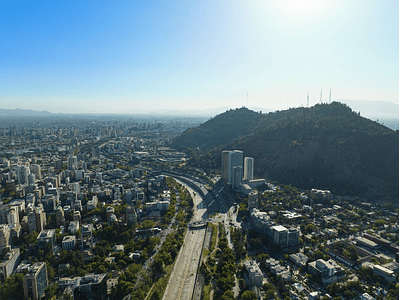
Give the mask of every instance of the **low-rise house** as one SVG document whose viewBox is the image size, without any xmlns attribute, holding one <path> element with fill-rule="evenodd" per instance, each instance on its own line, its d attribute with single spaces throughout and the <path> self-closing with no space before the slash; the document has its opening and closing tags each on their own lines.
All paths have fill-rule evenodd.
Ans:
<svg viewBox="0 0 400 300">
<path fill-rule="evenodd" d="M 308 260 L 308 256 L 300 252 L 298 253 L 289 255 L 289 259 L 295 264 L 298 266 L 302 266 L 306 265 L 306 264 Z"/>
<path fill-rule="evenodd" d="M 114 245 L 112 248 L 112 252 L 123 252 L 124 250 L 124 245 Z"/>
<path fill-rule="evenodd" d="M 106 259 L 105 257 L 105 262 L 108 262 L 110 264 L 115 263 L 115 257 L 107 257 Z"/>
<path fill-rule="evenodd" d="M 86 250 L 82 251 L 83 260 L 86 261 L 93 259 L 95 257 L 93 253 L 91 253 L 93 252 L 89 250 Z"/>
<path fill-rule="evenodd" d="M 313 291 L 315 292 L 310 292 L 308 296 L 308 300 L 315 300 L 320 299 L 320 292 L 318 291 Z"/>
<path fill-rule="evenodd" d="M 367 293 L 365 293 L 360 296 L 360 300 L 375 300 L 375 298 Z"/>
</svg>

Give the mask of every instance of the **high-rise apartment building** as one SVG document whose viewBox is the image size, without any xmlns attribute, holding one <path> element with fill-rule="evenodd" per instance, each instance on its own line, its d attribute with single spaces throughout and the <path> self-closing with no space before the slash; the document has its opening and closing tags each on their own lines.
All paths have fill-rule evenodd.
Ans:
<svg viewBox="0 0 400 300">
<path fill-rule="evenodd" d="M 244 180 L 253 180 L 254 164 L 254 159 L 251 157 L 245 157 L 244 160 Z"/>
<path fill-rule="evenodd" d="M 72 185 L 72 189 L 74 190 L 77 195 L 80 194 L 80 186 L 79 182 L 75 182 L 70 185 Z"/>
<path fill-rule="evenodd" d="M 232 187 L 235 191 L 236 190 L 240 189 L 241 183 L 242 185 L 243 168 L 240 166 L 234 166 L 233 168 L 233 172 Z"/>
<path fill-rule="evenodd" d="M 114 212 L 114 207 L 110 206 L 109 207 L 108 206 L 106 210 L 107 218 L 107 222 L 109 222 L 111 217 L 112 214 L 113 216 Z"/>
<path fill-rule="evenodd" d="M 75 248 L 76 244 L 76 236 L 74 235 L 70 236 L 64 236 L 63 240 L 62 241 L 62 248 L 66 250 L 71 250 Z"/>
<path fill-rule="evenodd" d="M 75 180 L 79 181 L 83 179 L 84 179 L 85 175 L 85 174 L 84 170 L 77 170 L 75 173 Z"/>
<path fill-rule="evenodd" d="M 54 167 L 56 170 L 60 170 L 63 169 L 63 163 L 62 159 L 56 159 L 54 162 Z"/>
<path fill-rule="evenodd" d="M 87 203 L 87 208 L 88 210 L 92 210 L 96 208 L 98 204 L 98 197 L 94 195 L 93 196 L 91 201 L 90 199 Z"/>
<path fill-rule="evenodd" d="M 20 261 L 20 250 L 18 247 L 7 252 L 3 259 L 0 263 L 0 280 L 3 281 L 9 277 L 18 265 Z"/>
<path fill-rule="evenodd" d="M 92 234 L 93 230 L 93 224 L 88 224 L 86 225 L 82 225 L 81 230 L 81 248 L 83 251 L 85 243 L 86 244 L 91 246 L 89 247 L 93 247 L 93 238 Z"/>
<path fill-rule="evenodd" d="M 51 183 L 52 188 L 58 188 L 60 185 L 61 180 L 59 175 L 57 175 L 50 177 L 46 177 L 45 180 L 45 184 Z"/>
<path fill-rule="evenodd" d="M 36 182 L 36 175 L 32 173 L 28 175 L 28 183 L 31 184 L 35 184 Z"/>
<path fill-rule="evenodd" d="M 240 179 L 240 183 L 243 177 L 243 152 L 239 150 L 235 150 L 231 152 L 231 167 L 230 165 L 231 173 L 231 179 L 230 183 L 232 184 L 232 182 L 234 179 L 233 177 L 238 175 L 233 175 L 233 170 L 235 167 L 239 167 L 241 168 Z"/>
<path fill-rule="evenodd" d="M 81 224 L 81 215 L 79 211 L 74 211 L 73 214 L 73 221 L 75 221 L 79 222 L 80 226 Z"/>
<path fill-rule="evenodd" d="M 128 206 L 126 209 L 126 220 L 129 226 L 130 225 L 136 223 L 137 223 L 137 214 L 135 208 L 132 206 Z"/>
<path fill-rule="evenodd" d="M 65 219 L 64 212 L 62 208 L 62 207 L 58 206 L 60 207 L 57 207 L 56 214 L 56 223 L 58 228 L 60 228 L 60 226 L 65 226 Z"/>
<path fill-rule="evenodd" d="M 10 230 L 8 225 L 6 224 L 0 224 L 0 249 L 2 249 L 9 246 L 10 244 Z"/>
<path fill-rule="evenodd" d="M 29 267 L 28 272 L 23 279 L 23 283 L 24 295 L 25 299 L 29 298 L 33 300 L 37 300 L 42 298 L 45 294 L 45 289 L 48 285 L 47 278 L 47 273 L 46 266 L 45 262 L 38 262 Z"/>
<path fill-rule="evenodd" d="M 96 275 L 92 274 L 88 274 L 83 277 L 76 279 L 75 285 L 73 290 L 73 294 L 74 300 L 82 300 L 93 299 L 103 300 L 107 299 L 107 285 L 106 274 L 100 274 Z"/>
<path fill-rule="evenodd" d="M 41 180 L 42 179 L 41 172 L 41 166 L 37 164 L 34 164 L 30 166 L 30 172 L 35 175 L 35 176 L 37 180 Z"/>
<path fill-rule="evenodd" d="M 18 182 L 21 184 L 27 184 L 28 182 L 28 176 L 30 173 L 30 169 L 28 167 L 24 166 L 19 166 L 17 169 Z"/>
<path fill-rule="evenodd" d="M 235 177 L 238 182 L 240 176 L 240 185 L 243 177 L 243 152 L 239 150 L 235 150 L 233 151 L 223 151 L 222 154 L 222 163 L 221 167 L 222 175 L 222 179 L 227 181 L 228 183 L 233 185 L 234 183 Z M 234 168 L 236 168 L 237 167 L 241 167 L 235 172 L 241 172 L 240 174 L 238 173 L 234 174 Z"/>
<path fill-rule="evenodd" d="M 7 221 L 9 225 L 18 224 L 19 224 L 19 210 L 17 206 L 12 206 L 9 211 L 7 217 Z"/>
<path fill-rule="evenodd" d="M 251 212 L 251 223 L 253 228 L 261 234 L 266 235 L 269 241 L 283 248 L 290 247 L 297 247 L 299 244 L 299 229 L 292 227 L 286 227 L 281 225 L 277 225 L 275 221 L 272 220 L 266 212 L 261 212 L 254 208 Z"/>
<path fill-rule="evenodd" d="M 53 251 L 56 242 L 55 237 L 55 229 L 46 229 L 42 231 L 41 231 L 37 238 L 37 243 L 39 251 L 40 250 L 48 250 Z"/>
<path fill-rule="evenodd" d="M 50 213 L 56 210 L 56 198 L 55 196 L 51 194 L 47 194 L 47 195 L 42 196 L 41 201 L 42 206 L 43 204 L 44 211 Z"/>
<path fill-rule="evenodd" d="M 28 214 L 28 220 L 29 232 L 31 232 L 35 231 L 39 233 L 43 230 L 45 225 L 46 225 L 46 214 L 41 204 L 38 205 L 38 206 L 33 209 L 35 210 L 29 213 Z"/>
<path fill-rule="evenodd" d="M 67 158 L 67 166 L 68 170 L 73 170 L 77 169 L 77 157 L 75 156 L 71 156 Z"/>
<path fill-rule="evenodd" d="M 6 204 L 5 206 L 1 200 L 0 202 L 0 224 L 7 223 L 8 219 L 7 221 L 7 217 L 9 210 L 9 206 Z"/>
<path fill-rule="evenodd" d="M 230 174 L 230 157 L 231 159 L 230 152 L 232 151 L 229 151 L 225 150 L 227 151 L 222 151 L 222 157 L 221 172 L 221 176 L 224 181 L 229 182 Z"/>
<path fill-rule="evenodd" d="M 257 190 L 253 190 L 249 193 L 248 198 L 248 208 L 251 212 L 251 209 L 256 208 L 257 208 L 258 200 L 258 194 Z"/>
<path fill-rule="evenodd" d="M 94 147 L 92 150 L 92 157 L 99 158 L 100 158 L 100 148 L 98 147 Z"/>
</svg>

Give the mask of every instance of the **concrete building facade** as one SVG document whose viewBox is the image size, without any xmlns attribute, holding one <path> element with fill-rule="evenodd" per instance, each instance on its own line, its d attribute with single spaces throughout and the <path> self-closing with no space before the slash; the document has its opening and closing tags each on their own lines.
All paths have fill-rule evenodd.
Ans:
<svg viewBox="0 0 400 300">
<path fill-rule="evenodd" d="M 106 274 L 102 274 L 96 275 L 92 274 L 88 274 L 83 277 L 76 278 L 75 284 L 73 290 L 73 294 L 74 300 L 85 300 L 90 299 L 107 300 L 107 291 Z"/>
<path fill-rule="evenodd" d="M 45 289 L 48 285 L 47 278 L 47 273 L 46 266 L 45 262 L 39 262 L 34 264 L 28 268 L 28 272 L 23 279 L 23 283 L 24 295 L 25 299 L 29 298 L 33 300 L 37 300 L 42 298 L 45 294 Z"/>
<path fill-rule="evenodd" d="M 246 181 L 247 180 L 253 180 L 254 166 L 254 159 L 251 157 L 245 157 L 244 160 L 244 175 L 243 179 Z"/>
</svg>

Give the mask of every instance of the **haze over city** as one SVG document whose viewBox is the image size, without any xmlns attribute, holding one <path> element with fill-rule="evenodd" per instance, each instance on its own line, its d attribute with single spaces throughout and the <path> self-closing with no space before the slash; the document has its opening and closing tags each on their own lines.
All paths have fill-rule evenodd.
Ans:
<svg viewBox="0 0 400 300">
<path fill-rule="evenodd" d="M 386 101 L 398 104 L 399 92 L 399 1 L 151 1 L 64 1 L 32 3 L 27 1 L 6 1 L 0 10 L 1 37 L 0 100 L 1 108 L 10 109 L 18 108 L 70 113 L 132 113 L 170 109 L 207 109 L 224 106 L 231 107 L 260 107 L 274 110 L 307 105 L 306 98 L 310 92 L 309 106 L 319 103 L 321 90 L 323 102 L 328 101 L 331 87 L 333 100 L 361 100 Z"/>
<path fill-rule="evenodd" d="M 27 1 L 14 0 L 0 5 L 0 300 L 288 300 L 399 300 L 399 1 L 387 0 L 296 0 L 196 0 L 182 1 L 99 0 Z"/>
</svg>

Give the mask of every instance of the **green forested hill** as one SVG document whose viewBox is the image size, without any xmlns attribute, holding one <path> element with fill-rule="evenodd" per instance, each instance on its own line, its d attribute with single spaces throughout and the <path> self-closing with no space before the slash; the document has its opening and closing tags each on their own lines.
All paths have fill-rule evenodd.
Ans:
<svg viewBox="0 0 400 300">
<path fill-rule="evenodd" d="M 267 114 L 261 114 L 245 109 L 231 110 L 212 119 L 198 127 L 185 132 L 174 140 L 173 144 L 179 148 L 199 148 L 204 151 L 211 151 L 213 156 L 198 157 L 194 163 L 208 167 L 212 159 L 214 167 L 219 165 L 221 150 L 242 149 L 245 156 L 255 157 L 255 174 L 259 177 L 290 184 L 303 188 L 311 188 L 328 189 L 337 194 L 357 195 L 372 199 L 379 198 L 397 199 L 399 183 L 399 137 L 398 132 L 358 115 L 345 105 L 335 102 L 329 105 L 323 104 L 308 108 L 300 108 Z"/>
<path fill-rule="evenodd" d="M 213 149 L 214 147 L 223 145 L 241 136 L 247 135 L 258 129 L 264 119 L 264 115 L 255 112 L 247 109 L 242 108 L 242 109 L 231 110 L 217 116 L 218 117 L 213 118 L 197 127 L 191 128 L 187 130 L 173 140 L 173 146 L 177 148 L 190 148 Z"/>
</svg>

